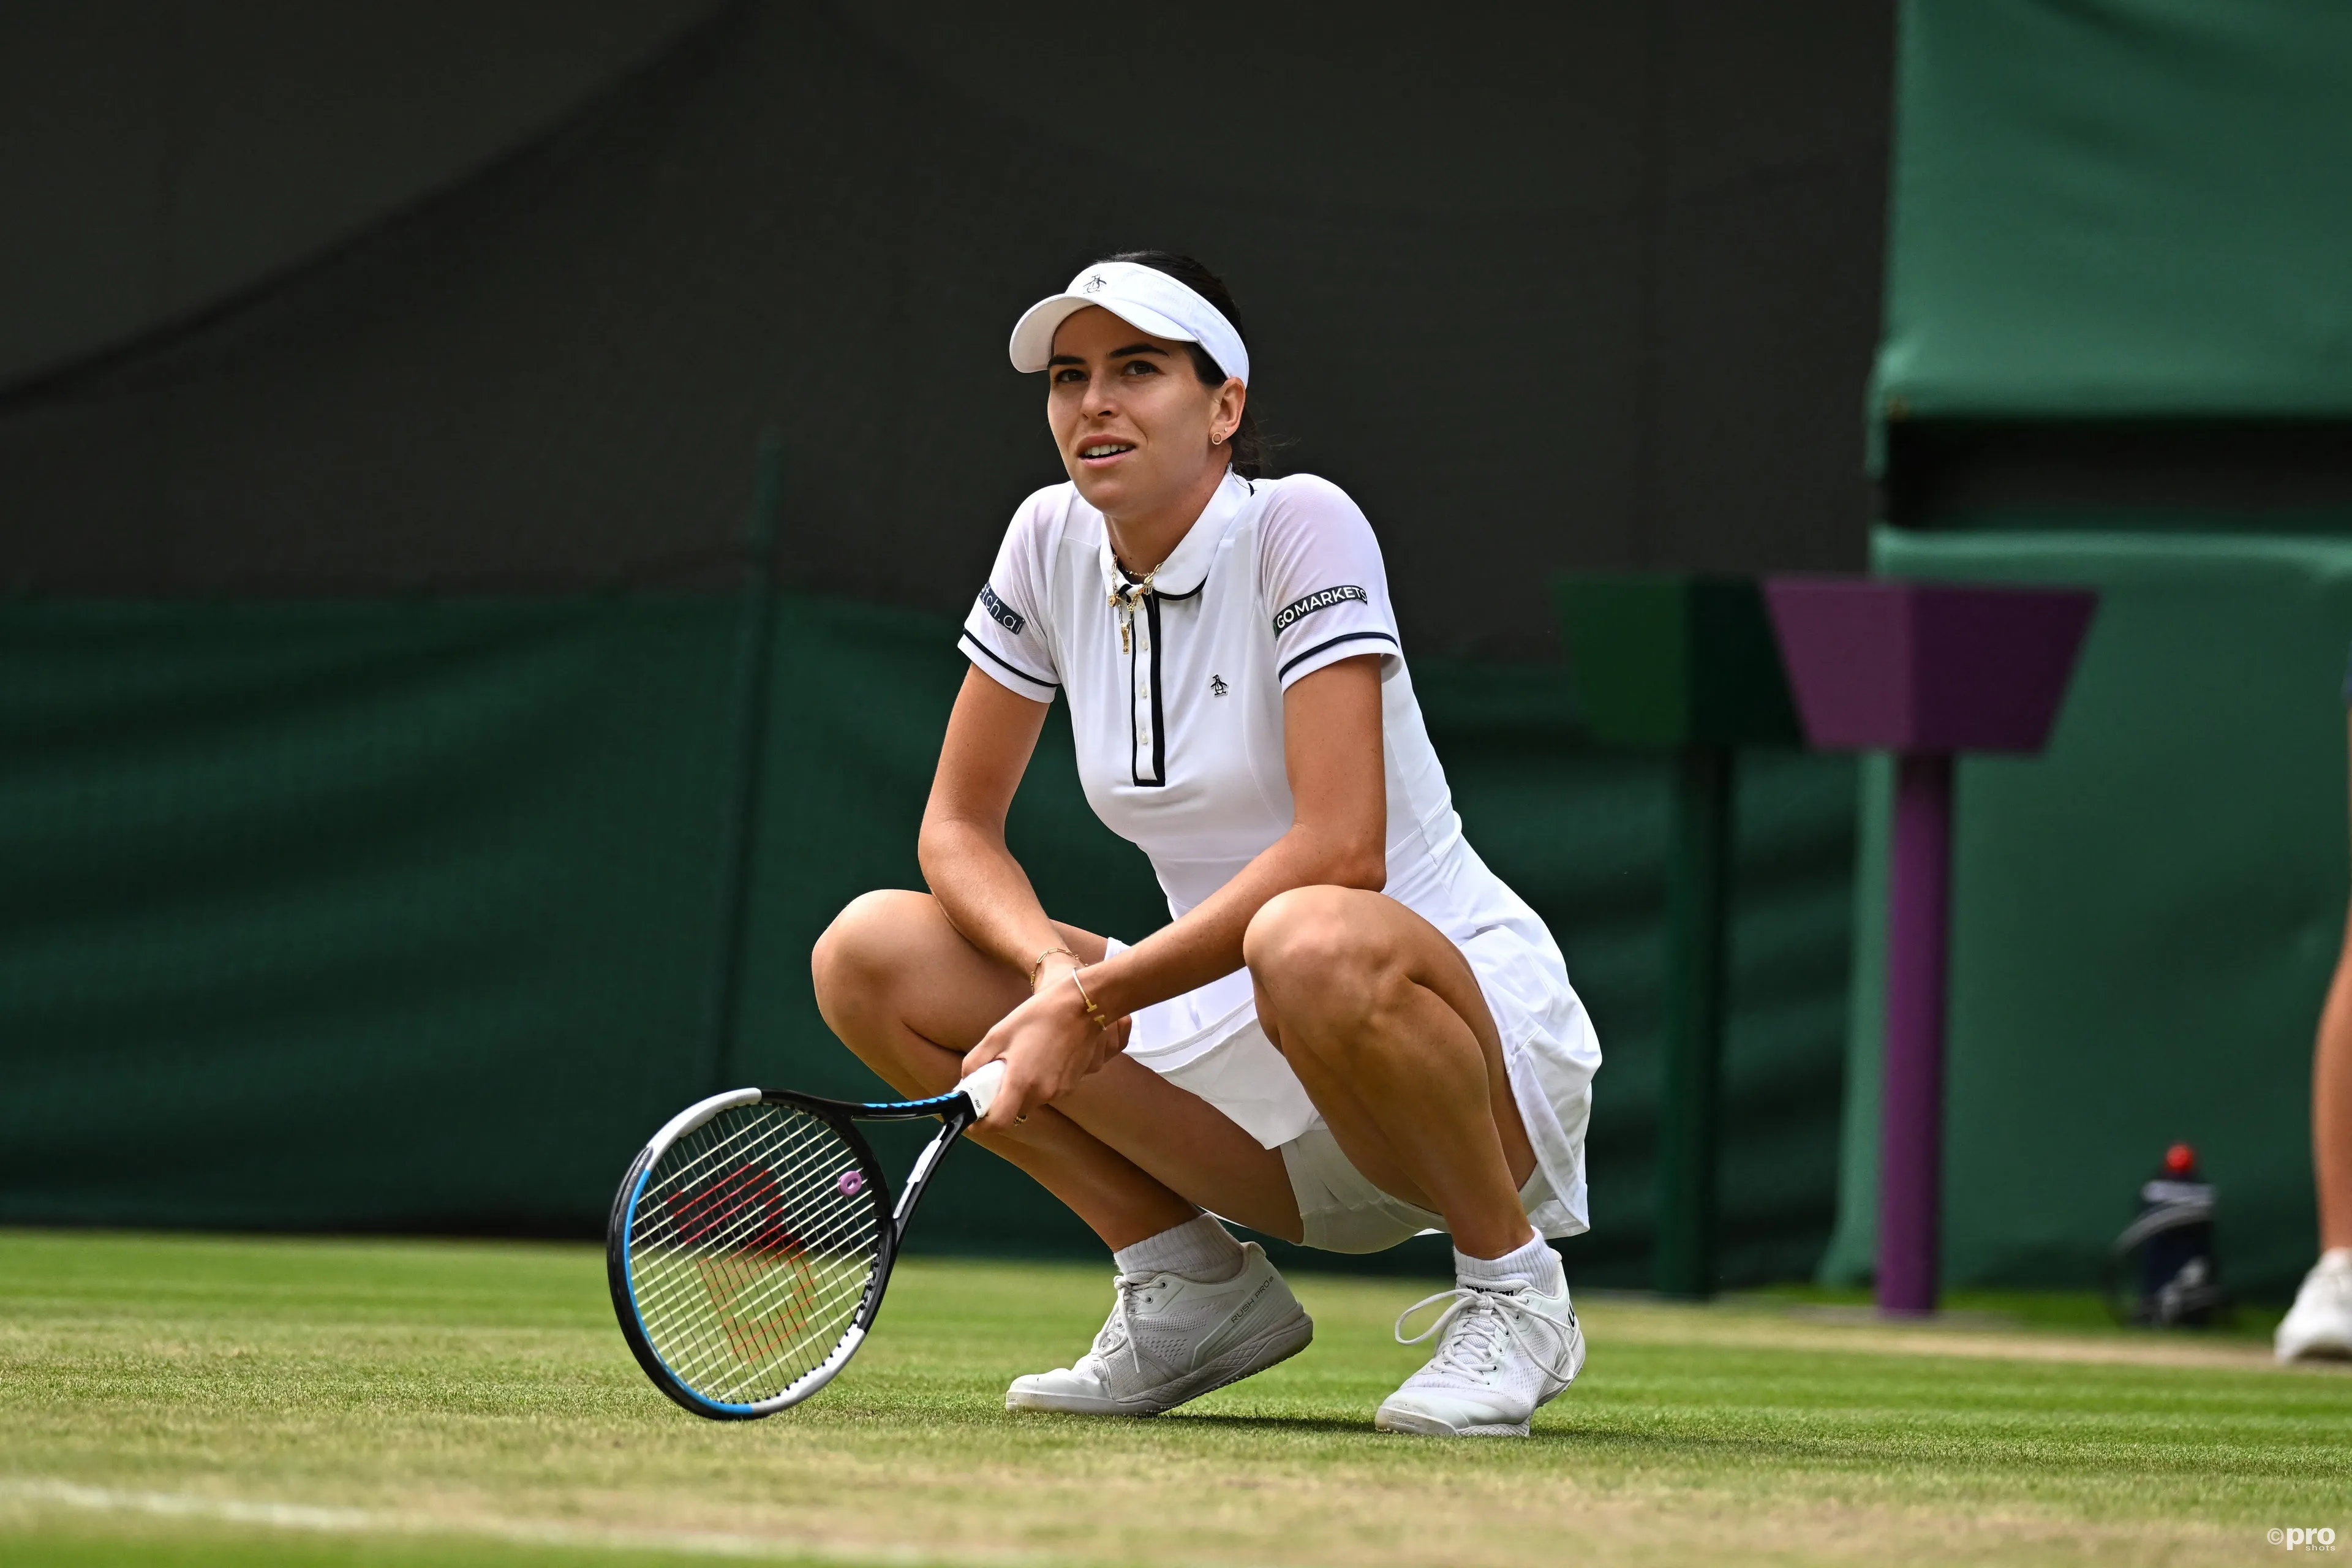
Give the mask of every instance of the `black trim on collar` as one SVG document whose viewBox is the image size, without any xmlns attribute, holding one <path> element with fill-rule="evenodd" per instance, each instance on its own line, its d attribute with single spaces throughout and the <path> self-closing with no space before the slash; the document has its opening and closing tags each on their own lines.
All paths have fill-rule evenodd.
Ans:
<svg viewBox="0 0 2352 1568">
<path fill-rule="evenodd" d="M 1207 575 L 1206 572 L 1192 590 L 1178 593 L 1161 589 L 1155 585 L 1150 591 L 1150 595 L 1171 602 L 1182 602 L 1199 596 L 1205 587 Z M 1122 580 L 1130 587 L 1139 584 L 1145 580 L 1138 577 L 1121 564 L 1117 569 Z"/>
<path fill-rule="evenodd" d="M 1008 661 L 987 647 L 967 628 L 961 633 L 961 641 L 964 642 L 993 662 L 1017 677 L 1034 685 L 1051 689 L 1060 689 L 1060 683 L 1032 675 Z"/>
<path fill-rule="evenodd" d="M 1277 681 L 1298 664 L 1327 649 L 1350 641 L 1374 639 L 1388 643 L 1392 647 L 1398 646 L 1396 638 L 1383 631 L 1360 631 L 1339 636 L 1304 650 L 1281 665 L 1277 671 Z"/>
</svg>

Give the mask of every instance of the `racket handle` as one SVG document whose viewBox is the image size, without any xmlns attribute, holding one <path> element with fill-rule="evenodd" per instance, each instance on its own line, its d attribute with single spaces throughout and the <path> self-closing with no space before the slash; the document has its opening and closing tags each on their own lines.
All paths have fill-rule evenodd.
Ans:
<svg viewBox="0 0 2352 1568">
<path fill-rule="evenodd" d="M 1006 1071 L 1005 1064 L 1001 1060 L 995 1060 L 985 1064 L 957 1084 L 957 1089 L 971 1100 L 977 1113 L 985 1117 L 1003 1083 Z"/>
</svg>

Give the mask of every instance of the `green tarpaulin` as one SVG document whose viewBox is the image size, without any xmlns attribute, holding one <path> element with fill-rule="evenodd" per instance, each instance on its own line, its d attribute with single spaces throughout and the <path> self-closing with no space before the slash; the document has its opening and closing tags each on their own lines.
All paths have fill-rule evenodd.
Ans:
<svg viewBox="0 0 2352 1568">
<path fill-rule="evenodd" d="M 1886 326 L 1877 365 L 1875 412 L 1883 416 L 2342 416 L 2352 407 L 2352 5 L 2317 0 L 1907 0 L 1900 16 Z"/>
</svg>

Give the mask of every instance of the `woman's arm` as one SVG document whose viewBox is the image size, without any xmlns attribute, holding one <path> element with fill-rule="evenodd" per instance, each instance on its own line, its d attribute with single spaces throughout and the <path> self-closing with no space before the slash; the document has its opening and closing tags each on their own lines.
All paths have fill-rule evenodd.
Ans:
<svg viewBox="0 0 2352 1568">
<path fill-rule="evenodd" d="M 1294 888 L 1331 884 L 1377 890 L 1385 886 L 1386 793 L 1379 655 L 1343 660 L 1296 681 L 1285 694 L 1285 759 L 1295 805 L 1292 827 L 1209 899 L 1134 947 L 1084 970 L 1078 982 L 1057 974 L 996 1026 L 965 1058 L 966 1072 L 999 1057 L 1008 1057 L 1008 1078 L 988 1121 L 1002 1126 L 1063 1094 L 1108 1058 L 1118 1042 L 1086 1021 L 1079 986 L 1107 1020 L 1184 992 L 1243 967 L 1243 939 L 1251 920 L 1269 900 Z M 1035 897 L 1001 844 L 1002 806 L 995 816 L 997 849 L 1030 908 Z M 1034 722 L 1021 757 L 1035 739 Z"/>
<path fill-rule="evenodd" d="M 1003 831 L 1008 810 L 1040 735 L 1049 705 L 1017 695 L 976 669 L 969 669 L 951 714 L 919 837 L 919 864 L 936 900 L 952 926 L 974 946 L 1028 979 L 1041 953 L 1062 943 L 1024 872 L 1007 848 Z"/>
</svg>

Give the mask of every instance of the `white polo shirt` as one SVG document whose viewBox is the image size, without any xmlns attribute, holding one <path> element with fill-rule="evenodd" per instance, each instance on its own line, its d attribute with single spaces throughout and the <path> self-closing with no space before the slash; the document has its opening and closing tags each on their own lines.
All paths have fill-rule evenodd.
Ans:
<svg viewBox="0 0 2352 1568">
<path fill-rule="evenodd" d="M 1282 693 L 1288 685 L 1338 660 L 1362 654 L 1384 655 L 1392 874 L 1426 859 L 1432 846 L 1456 834 L 1448 793 L 1410 691 L 1378 547 L 1364 516 L 1339 489 L 1310 476 L 1249 482 L 1228 474 L 1196 523 L 1138 595 L 1117 565 L 1102 518 L 1067 482 L 1036 493 L 1018 510 L 961 639 L 968 658 L 1011 689 L 1040 701 L 1067 693 L 1084 792 L 1102 821 L 1149 855 L 1176 917 L 1198 904 L 1287 830 L 1295 815 L 1285 763 Z M 1134 603 L 1114 606 L 1115 587 Z"/>
<path fill-rule="evenodd" d="M 1283 693 L 1290 684 L 1339 660 L 1369 653 L 1381 657 L 1387 803 L 1387 892 L 1428 920 L 1470 956 L 1509 1048 L 1523 1054 L 1532 1034 L 1576 1026 L 1528 1021 L 1528 1008 L 1580 1007 L 1542 922 L 1469 848 L 1413 694 L 1377 542 L 1364 515 L 1340 489 L 1313 475 L 1247 481 L 1229 472 L 1193 526 L 1140 590 L 1118 566 L 1102 517 L 1068 482 L 1037 491 L 1018 509 L 959 642 L 973 665 L 1017 694 L 1041 701 L 1067 695 L 1083 791 L 1100 820 L 1148 855 L 1176 918 L 1214 892 L 1292 826 L 1295 810 L 1285 761 Z M 1137 1014 L 1129 1051 L 1171 1077 L 1255 1021 L 1252 988 L 1245 970 Z M 1579 1040 L 1548 1049 L 1541 1097 L 1571 1117 L 1544 1163 L 1581 1222 L 1581 1095 L 1599 1058 L 1586 1025 Z M 1235 1114 L 1271 1147 L 1312 1112 L 1300 1090 L 1287 1106 Z M 1513 958 L 1496 961 L 1502 943 L 1479 939 L 1508 929 Z"/>
</svg>

